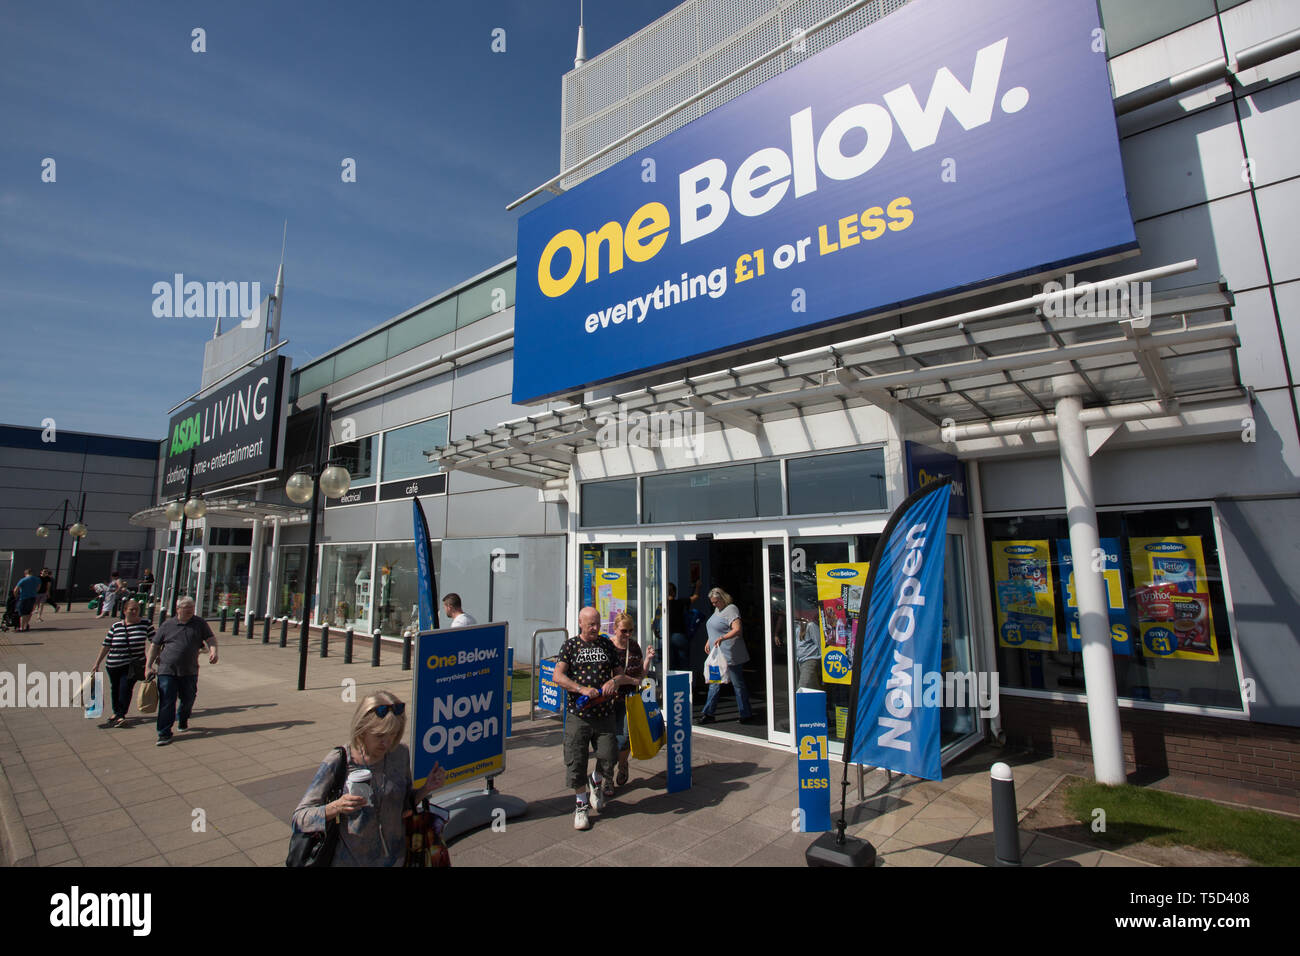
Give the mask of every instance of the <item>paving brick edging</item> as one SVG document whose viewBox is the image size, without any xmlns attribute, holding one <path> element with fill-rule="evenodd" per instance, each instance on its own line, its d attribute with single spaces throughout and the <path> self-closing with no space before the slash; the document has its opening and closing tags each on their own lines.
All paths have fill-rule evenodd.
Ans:
<svg viewBox="0 0 1300 956">
<path fill-rule="evenodd" d="M 35 850 L 12 792 L 7 775 L 0 771 L 0 865 L 11 867 L 35 866 Z"/>
</svg>

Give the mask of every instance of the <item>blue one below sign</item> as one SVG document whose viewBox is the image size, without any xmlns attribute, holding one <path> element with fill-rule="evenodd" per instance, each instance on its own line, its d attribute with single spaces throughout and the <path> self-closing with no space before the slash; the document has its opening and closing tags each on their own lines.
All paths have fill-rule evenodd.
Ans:
<svg viewBox="0 0 1300 956">
<path fill-rule="evenodd" d="M 447 784 L 459 784 L 480 776 L 495 775 L 503 771 L 506 734 L 508 627 L 504 622 L 422 632 L 417 636 L 412 729 L 413 778 L 417 788 L 423 784 L 436 761 L 443 768 Z"/>
<path fill-rule="evenodd" d="M 802 832 L 822 832 L 831 830 L 830 807 L 830 767 L 828 751 L 828 729 L 825 691 L 801 689 L 797 692 L 795 703 L 796 737 L 798 748 L 798 810 Z"/>
<path fill-rule="evenodd" d="M 668 758 L 667 777 L 667 791 L 671 793 L 691 789 L 691 673 L 687 671 L 668 671 L 665 680 L 665 698 L 666 738 Z"/>
<path fill-rule="evenodd" d="M 540 661 L 539 670 L 539 684 L 537 694 L 537 708 L 548 712 L 561 713 L 561 692 L 559 686 L 554 680 L 556 662 L 551 659 Z"/>
</svg>

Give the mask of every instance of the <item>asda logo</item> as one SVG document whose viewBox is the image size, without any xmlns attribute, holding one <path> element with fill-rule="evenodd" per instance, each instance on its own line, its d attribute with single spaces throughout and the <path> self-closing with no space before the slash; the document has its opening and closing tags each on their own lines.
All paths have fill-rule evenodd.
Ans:
<svg viewBox="0 0 1300 956">
<path fill-rule="evenodd" d="M 201 414 L 196 414 L 190 418 L 181 420 L 175 427 L 172 438 L 170 455 L 174 456 L 187 451 L 201 443 Z"/>
</svg>

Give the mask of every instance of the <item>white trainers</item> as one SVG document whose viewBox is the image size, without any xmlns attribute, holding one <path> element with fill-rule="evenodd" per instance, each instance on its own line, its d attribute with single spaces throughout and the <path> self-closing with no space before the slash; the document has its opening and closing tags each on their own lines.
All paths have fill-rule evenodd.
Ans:
<svg viewBox="0 0 1300 956">
<path fill-rule="evenodd" d="M 586 804 L 579 804 L 575 810 L 574 819 L 574 829 L 582 831 L 589 830 L 591 825 L 588 815 L 588 808 Z"/>
<path fill-rule="evenodd" d="M 588 786 L 591 805 L 598 813 L 603 811 L 606 805 L 606 798 L 601 785 L 596 783 L 592 777 L 589 777 Z"/>
</svg>

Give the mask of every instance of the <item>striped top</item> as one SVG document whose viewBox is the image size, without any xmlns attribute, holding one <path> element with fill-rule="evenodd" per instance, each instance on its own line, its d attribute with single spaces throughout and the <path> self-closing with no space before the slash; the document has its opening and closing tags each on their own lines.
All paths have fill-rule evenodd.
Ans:
<svg viewBox="0 0 1300 956">
<path fill-rule="evenodd" d="M 154 636 L 154 628 L 148 621 L 142 620 L 132 625 L 120 620 L 113 624 L 103 642 L 103 646 L 109 648 L 105 664 L 109 667 L 118 667 L 127 665 L 137 660 L 145 661 L 147 643 Z"/>
</svg>

